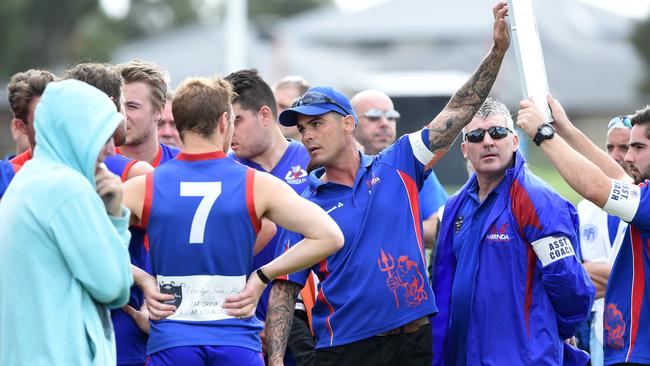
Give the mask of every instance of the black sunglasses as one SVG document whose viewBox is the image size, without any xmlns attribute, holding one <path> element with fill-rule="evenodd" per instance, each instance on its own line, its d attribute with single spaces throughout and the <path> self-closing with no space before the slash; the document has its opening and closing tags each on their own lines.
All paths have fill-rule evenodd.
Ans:
<svg viewBox="0 0 650 366">
<path fill-rule="evenodd" d="M 490 136 L 494 140 L 502 139 L 507 136 L 509 132 L 513 132 L 509 128 L 500 126 L 494 126 L 487 129 L 477 129 L 466 133 L 464 137 L 466 141 L 473 143 L 483 142 L 485 135 L 486 130 Z"/>
<path fill-rule="evenodd" d="M 295 100 L 292 104 L 292 108 L 305 105 L 308 106 L 316 104 L 330 104 L 335 106 L 341 109 L 347 116 L 352 114 L 345 108 L 326 95 L 318 92 L 308 92 L 303 95 Z"/>
</svg>

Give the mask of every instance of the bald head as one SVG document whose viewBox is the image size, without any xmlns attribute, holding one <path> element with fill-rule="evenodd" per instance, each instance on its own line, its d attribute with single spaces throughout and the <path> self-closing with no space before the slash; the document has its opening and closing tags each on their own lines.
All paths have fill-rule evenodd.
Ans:
<svg viewBox="0 0 650 366">
<path fill-rule="evenodd" d="M 358 117 L 358 123 L 355 135 L 360 144 L 364 147 L 366 153 L 372 155 L 377 154 L 395 141 L 396 135 L 396 125 L 397 121 L 390 112 L 387 117 L 387 112 L 394 111 L 394 106 L 392 101 L 389 96 L 382 92 L 374 89 L 368 89 L 360 92 L 353 96 L 351 100 L 352 105 Z"/>
</svg>

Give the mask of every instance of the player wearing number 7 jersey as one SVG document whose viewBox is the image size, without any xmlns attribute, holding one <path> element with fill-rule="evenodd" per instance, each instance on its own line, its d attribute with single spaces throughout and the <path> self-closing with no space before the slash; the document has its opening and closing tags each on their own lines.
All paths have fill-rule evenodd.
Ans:
<svg viewBox="0 0 650 366">
<path fill-rule="evenodd" d="M 161 291 L 174 295 L 173 305 L 159 303 L 147 297 L 152 319 L 168 316 L 165 320 L 152 321 L 149 342 L 147 346 L 148 365 L 196 365 L 229 364 L 263 365 L 260 340 L 258 334 L 262 327 L 258 319 L 253 316 L 257 301 L 269 279 L 311 266 L 342 247 L 343 239 L 340 229 L 322 209 L 298 196 L 290 187 L 268 174 L 257 171 L 226 158 L 224 151 L 229 145 L 233 130 L 232 87 L 222 79 L 195 78 L 187 80 L 179 87 L 173 101 L 173 113 L 185 148 L 178 157 L 145 176 L 132 179 L 125 184 L 125 203 L 146 228 L 149 238 L 152 269 Z M 290 230 L 301 233 L 306 239 L 293 249 L 249 276 L 253 261 L 253 247 L 263 216 Z"/>
</svg>

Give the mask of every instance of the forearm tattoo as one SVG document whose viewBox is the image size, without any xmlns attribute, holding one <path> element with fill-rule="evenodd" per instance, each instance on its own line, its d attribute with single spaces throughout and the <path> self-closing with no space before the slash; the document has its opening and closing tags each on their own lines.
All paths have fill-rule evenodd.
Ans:
<svg viewBox="0 0 650 366">
<path fill-rule="evenodd" d="M 275 281 L 270 294 L 266 320 L 266 330 L 265 328 L 267 346 L 268 358 L 270 364 L 282 364 L 284 355 L 291 329 L 296 299 L 301 288 L 299 285 L 289 281 Z"/>
<path fill-rule="evenodd" d="M 471 121 L 475 114 L 488 96 L 498 74 L 504 55 L 500 55 L 493 50 L 487 56 L 478 68 L 470 78 L 454 95 L 440 113 L 429 125 L 429 150 L 435 153 L 443 150 L 447 150 L 463 127 Z"/>
</svg>

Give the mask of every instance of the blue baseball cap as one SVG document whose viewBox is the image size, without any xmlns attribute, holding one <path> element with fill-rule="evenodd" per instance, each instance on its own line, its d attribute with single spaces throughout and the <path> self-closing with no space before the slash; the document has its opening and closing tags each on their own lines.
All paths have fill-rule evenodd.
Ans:
<svg viewBox="0 0 650 366">
<path fill-rule="evenodd" d="M 284 126 L 289 127 L 297 125 L 297 118 L 299 114 L 311 116 L 321 115 L 331 112 L 335 112 L 343 116 L 352 115 L 356 124 L 358 121 L 357 117 L 348 98 L 342 93 L 331 87 L 318 86 L 311 88 L 295 101 L 290 109 L 285 110 L 280 114 L 279 119 L 280 124 Z"/>
</svg>

